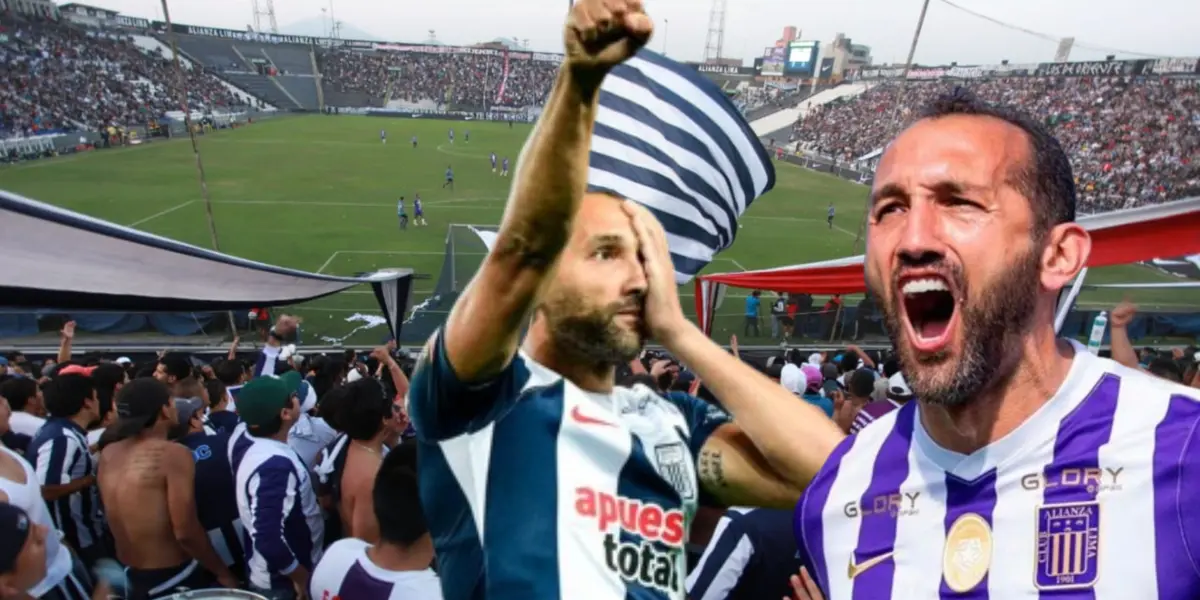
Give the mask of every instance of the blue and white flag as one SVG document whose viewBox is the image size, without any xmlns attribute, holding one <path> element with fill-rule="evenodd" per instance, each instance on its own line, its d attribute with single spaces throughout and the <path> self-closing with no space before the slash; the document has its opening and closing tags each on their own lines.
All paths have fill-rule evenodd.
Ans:
<svg viewBox="0 0 1200 600">
<path fill-rule="evenodd" d="M 666 232 L 678 283 L 686 283 L 734 241 L 740 217 L 752 201 L 772 188 L 776 177 L 769 156 L 743 117 L 717 85 L 692 68 L 644 48 L 629 60 L 613 69 L 602 83 L 591 151 L 588 190 L 627 198 L 646 206 L 661 222 Z"/>
</svg>

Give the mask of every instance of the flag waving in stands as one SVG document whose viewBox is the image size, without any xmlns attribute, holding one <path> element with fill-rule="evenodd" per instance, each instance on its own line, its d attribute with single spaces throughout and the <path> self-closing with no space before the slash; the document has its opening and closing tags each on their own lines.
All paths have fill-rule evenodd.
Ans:
<svg viewBox="0 0 1200 600">
<path fill-rule="evenodd" d="M 644 48 L 631 59 L 613 68 L 602 84 L 591 149 L 588 189 L 630 199 L 647 207 L 660 221 L 666 232 L 678 283 L 687 283 L 721 251 L 734 243 L 738 219 L 752 201 L 774 187 L 775 175 L 769 156 L 743 117 L 717 85 L 692 68 Z"/>
</svg>

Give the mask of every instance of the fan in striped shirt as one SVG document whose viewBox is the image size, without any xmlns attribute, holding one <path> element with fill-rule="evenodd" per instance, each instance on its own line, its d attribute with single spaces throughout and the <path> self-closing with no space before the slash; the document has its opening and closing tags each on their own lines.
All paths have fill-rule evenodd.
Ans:
<svg viewBox="0 0 1200 600">
<path fill-rule="evenodd" d="M 868 286 L 879 300 L 908 384 L 917 398 L 843 441 L 814 478 L 796 509 L 795 532 L 802 557 L 827 600 L 910 598 L 1065 598 L 1186 600 L 1200 597 L 1200 519 L 1189 504 L 1200 490 L 1200 446 L 1194 438 L 1200 425 L 1200 393 L 1095 356 L 1073 341 L 1057 339 L 1053 318 L 1059 294 L 1089 262 L 1090 234 L 1075 222 L 1075 188 L 1069 160 L 1044 126 L 1014 109 L 986 105 L 960 90 L 940 99 L 886 147 L 875 176 L 868 215 L 865 267 Z"/>
<path fill-rule="evenodd" d="M 901 372 L 897 372 L 887 379 L 887 389 L 885 398 L 867 403 L 857 412 L 849 433 L 857 433 L 867 426 L 891 412 L 902 407 L 914 397 Z"/>
</svg>

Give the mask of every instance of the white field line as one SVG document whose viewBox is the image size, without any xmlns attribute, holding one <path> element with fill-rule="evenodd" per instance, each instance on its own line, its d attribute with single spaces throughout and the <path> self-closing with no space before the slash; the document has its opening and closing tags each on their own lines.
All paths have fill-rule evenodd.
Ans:
<svg viewBox="0 0 1200 600">
<path fill-rule="evenodd" d="M 143 224 L 181 209 L 194 203 L 197 200 L 190 200 L 149 216 L 129 224 L 128 227 L 136 227 Z"/>
</svg>

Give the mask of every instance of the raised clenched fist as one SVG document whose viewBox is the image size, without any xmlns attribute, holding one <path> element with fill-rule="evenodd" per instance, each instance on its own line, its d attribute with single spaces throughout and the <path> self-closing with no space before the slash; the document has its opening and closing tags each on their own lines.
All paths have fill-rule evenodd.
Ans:
<svg viewBox="0 0 1200 600">
<path fill-rule="evenodd" d="M 569 13 L 564 35 L 565 39 L 566 60 L 569 66 L 577 70 L 594 72 L 602 75 L 614 66 L 633 56 L 648 40 L 653 30 L 653 24 L 650 18 L 644 13 L 641 0 L 578 0 Z"/>
</svg>

